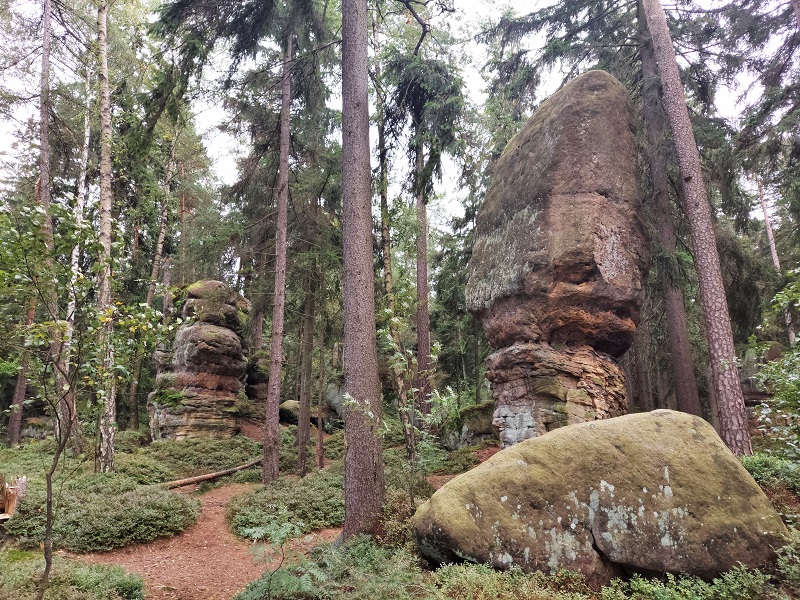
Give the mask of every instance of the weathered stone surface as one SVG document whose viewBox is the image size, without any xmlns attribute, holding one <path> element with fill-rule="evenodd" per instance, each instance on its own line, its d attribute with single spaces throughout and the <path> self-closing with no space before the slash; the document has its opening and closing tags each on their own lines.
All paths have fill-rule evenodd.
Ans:
<svg viewBox="0 0 800 600">
<path fill-rule="evenodd" d="M 636 157 L 630 101 L 622 84 L 604 71 L 591 71 L 578 77 L 544 102 L 508 145 L 498 161 L 485 200 L 477 215 L 475 246 L 468 266 L 467 307 L 480 319 L 489 342 L 496 349 L 489 375 L 496 404 L 495 424 L 501 428 L 505 446 L 560 425 L 622 414 L 626 411 L 625 389 L 614 359 L 624 353 L 632 342 L 643 296 L 644 240 L 636 178 Z M 526 367 L 523 355 L 533 361 Z"/>
<path fill-rule="evenodd" d="M 279 420 L 284 423 L 291 424 L 298 424 L 300 411 L 300 402 L 296 400 L 286 400 L 279 405 Z"/>
<path fill-rule="evenodd" d="M 202 281 L 189 286 L 182 314 L 187 321 L 177 330 L 172 352 L 162 350 L 158 352 L 159 370 L 156 382 L 157 390 L 147 398 L 152 438 L 181 439 L 191 437 L 229 437 L 238 431 L 236 402 L 241 390 L 241 379 L 245 376 L 246 365 L 241 340 L 237 332 L 240 325 L 235 296 L 221 281 Z"/>
<path fill-rule="evenodd" d="M 497 439 L 497 433 L 493 421 L 495 409 L 494 403 L 490 401 L 481 404 L 473 405 L 461 410 L 457 419 L 453 423 L 445 425 L 440 437 L 444 446 L 448 449 L 452 450 L 478 444 L 482 442 Z"/>
<path fill-rule="evenodd" d="M 566 425 L 623 415 L 628 411 L 623 372 L 610 357 L 601 354 L 586 346 L 557 350 L 545 343 L 518 343 L 493 353 L 486 361 L 486 377 L 491 382 L 496 409 L 492 421 L 499 432 L 502 447 L 506 447 Z"/>
<path fill-rule="evenodd" d="M 505 568 L 516 565 L 526 571 L 565 569 L 580 570 L 595 584 L 604 583 L 621 572 L 686 573 L 711 578 L 741 562 L 752 568 L 774 560 L 774 550 L 787 530 L 762 491 L 709 425 L 697 417 L 672 411 L 661 410 L 561 428 L 503 450 L 476 468 L 448 482 L 419 508 L 411 523 L 423 553 L 434 562 L 467 560 Z"/>
<path fill-rule="evenodd" d="M 485 200 L 478 213 L 475 244 L 468 268 L 467 305 L 481 318 L 489 341 L 495 347 L 505 347 L 517 341 L 545 341 L 551 343 L 584 343 L 615 356 L 621 354 L 630 344 L 642 298 L 643 238 L 636 178 L 636 157 L 630 103 L 623 85 L 604 71 L 592 71 L 578 77 L 544 102 L 507 146 L 497 164 Z"/>
</svg>

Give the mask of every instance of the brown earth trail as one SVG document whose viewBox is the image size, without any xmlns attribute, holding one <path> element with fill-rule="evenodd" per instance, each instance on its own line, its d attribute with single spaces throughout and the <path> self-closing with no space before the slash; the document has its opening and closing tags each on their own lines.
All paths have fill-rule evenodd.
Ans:
<svg viewBox="0 0 800 600">
<path fill-rule="evenodd" d="M 232 484 L 214 489 L 200 497 L 202 511 L 198 522 L 177 536 L 159 539 L 147 544 L 137 544 L 106 553 L 96 553 L 72 557 L 91 563 L 119 565 L 128 571 L 142 577 L 145 581 L 148 600 L 228 600 L 267 570 L 277 568 L 279 558 L 273 558 L 255 562 L 251 548 L 255 545 L 238 538 L 229 532 L 225 518 L 225 507 L 231 499 L 253 489 L 254 485 Z M 318 544 L 331 541 L 339 534 L 339 529 L 330 529 L 300 537 L 288 544 L 287 554 L 305 551 Z"/>
</svg>

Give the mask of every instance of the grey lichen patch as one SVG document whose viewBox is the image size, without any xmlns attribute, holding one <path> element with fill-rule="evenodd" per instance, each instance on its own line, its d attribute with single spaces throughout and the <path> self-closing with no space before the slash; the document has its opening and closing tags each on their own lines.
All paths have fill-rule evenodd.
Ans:
<svg viewBox="0 0 800 600">
<path fill-rule="evenodd" d="M 544 253 L 545 245 L 540 225 L 537 220 L 540 213 L 534 206 L 524 206 L 498 227 L 477 234 L 469 269 L 469 276 L 466 288 L 467 309 L 474 311 L 484 310 L 501 297 L 513 295 L 521 290 L 524 275 L 546 264 Z"/>
</svg>

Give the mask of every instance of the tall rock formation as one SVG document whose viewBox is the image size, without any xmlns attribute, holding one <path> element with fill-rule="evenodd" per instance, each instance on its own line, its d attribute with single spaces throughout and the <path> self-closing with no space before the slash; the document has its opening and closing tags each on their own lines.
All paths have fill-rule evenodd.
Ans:
<svg viewBox="0 0 800 600">
<path fill-rule="evenodd" d="M 622 372 L 614 360 L 630 347 L 643 296 L 644 240 L 637 187 L 635 142 L 630 101 L 622 84 L 603 70 L 582 74 L 543 103 L 506 148 L 497 163 L 490 188 L 477 216 L 476 239 L 468 269 L 467 306 L 481 321 L 489 342 L 497 350 L 488 358 L 487 371 L 496 404 L 495 421 L 504 447 L 566 424 L 617 416 L 628 411 Z"/>
<path fill-rule="evenodd" d="M 161 361 L 156 381 L 156 390 L 147 398 L 152 439 L 219 438 L 230 437 L 238 432 L 236 403 L 242 386 L 241 381 L 245 373 L 246 363 L 239 334 L 240 322 L 235 296 L 222 281 L 201 281 L 189 286 L 182 314 L 186 322 L 178 329 L 171 354 L 163 353 L 156 359 Z"/>
</svg>

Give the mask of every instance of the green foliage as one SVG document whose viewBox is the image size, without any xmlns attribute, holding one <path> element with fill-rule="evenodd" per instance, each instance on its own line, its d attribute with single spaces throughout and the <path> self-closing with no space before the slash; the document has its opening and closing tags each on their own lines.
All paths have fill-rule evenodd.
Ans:
<svg viewBox="0 0 800 600">
<path fill-rule="evenodd" d="M 54 564 L 49 587 L 45 595 L 46 600 L 144 600 L 145 596 L 144 583 L 140 577 L 125 573 L 121 568 L 115 566 L 82 564 L 55 556 Z M 6 550 L 0 552 L 0 597 L 18 600 L 30 600 L 34 598 L 44 563 L 40 553 Z"/>
<path fill-rule="evenodd" d="M 154 392 L 152 401 L 157 404 L 174 408 L 180 406 L 185 398 L 183 391 L 168 389 L 159 389 Z"/>
<path fill-rule="evenodd" d="M 779 359 L 767 363 L 762 367 L 758 377 L 760 381 L 772 394 L 772 399 L 763 402 L 759 418 L 761 425 L 769 435 L 782 441 L 786 446 L 779 452 L 788 458 L 796 458 L 800 456 L 800 343 L 787 350 Z"/>
<path fill-rule="evenodd" d="M 421 499 L 412 504 L 407 490 L 388 487 L 385 493 L 381 519 L 383 533 L 380 537 L 379 541 L 382 546 L 401 547 L 412 551 L 415 545 L 411 524 L 411 520 L 417 508 L 421 503 Z"/>
<path fill-rule="evenodd" d="M 344 458 L 345 449 L 344 444 L 344 430 L 338 430 L 329 436 L 324 440 L 323 451 L 325 458 L 331 460 L 340 460 Z"/>
<path fill-rule="evenodd" d="M 408 493 L 412 493 L 417 498 L 427 498 L 431 496 L 434 490 L 424 477 L 427 473 L 417 462 L 409 462 L 407 453 L 405 448 L 395 447 L 384 450 L 384 474 L 386 486 L 404 490 Z M 422 449 L 421 453 L 429 456 L 425 463 L 437 465 L 441 463 L 434 462 L 433 451 L 429 455 L 426 450 Z"/>
<path fill-rule="evenodd" d="M 744 466 L 754 479 L 763 487 L 770 487 L 785 486 L 796 494 L 800 494 L 800 468 L 797 463 L 771 454 L 756 453 L 751 456 L 745 456 L 741 459 Z"/>
<path fill-rule="evenodd" d="M 770 584 L 768 575 L 756 570 L 750 571 L 739 565 L 709 583 L 695 577 L 676 577 L 668 573 L 664 580 L 651 579 L 636 575 L 628 582 L 616 580 L 609 586 L 603 589 L 601 596 L 602 600 L 622 600 L 629 598 L 640 600 L 738 600 L 746 598 L 750 600 L 769 600 L 777 597 L 775 588 Z"/>
<path fill-rule="evenodd" d="M 302 479 L 284 477 L 259 490 L 238 497 L 232 500 L 228 507 L 226 515 L 233 533 L 244 537 L 261 536 L 264 532 L 277 531 L 279 527 L 286 523 L 298 524 L 301 534 L 323 528 L 340 526 L 344 521 L 343 475 L 324 470 L 309 475 Z"/>
<path fill-rule="evenodd" d="M 136 481 L 123 475 L 111 474 L 87 474 L 67 483 L 55 501 L 54 546 L 78 552 L 106 551 L 136 542 L 147 542 L 159 537 L 177 534 L 195 521 L 199 515 L 199 503 L 194 499 L 156 487 L 138 486 Z M 14 537 L 24 546 L 37 546 L 43 541 L 45 520 L 45 494 L 40 488 L 29 489 L 13 518 L 6 523 L 5 532 Z"/>
<path fill-rule="evenodd" d="M 312 597 L 321 599 L 350 598 L 357 600 L 403 600 L 424 597 L 421 593 L 421 572 L 412 555 L 403 549 L 381 547 L 368 537 L 356 535 L 339 548 L 327 548 L 319 552 L 312 564 L 313 568 L 312 575 L 318 570 L 324 573 L 324 578 L 314 575 L 317 591 Z M 302 563 L 298 568 L 305 572 L 309 567 Z"/>
<path fill-rule="evenodd" d="M 466 564 L 441 566 L 434 574 L 434 585 L 440 597 L 451 598 L 460 598 L 472 600 L 580 600 L 590 598 L 592 594 L 581 575 L 572 572 L 560 571 L 549 577 L 540 572 L 527 574 L 515 567 L 507 571 L 497 571 L 486 565 Z"/>
<path fill-rule="evenodd" d="M 784 546 L 777 550 L 778 558 L 778 567 L 781 580 L 790 590 L 796 594 L 800 594 L 800 531 L 794 528 L 790 528 L 788 537 Z"/>
<path fill-rule="evenodd" d="M 480 464 L 480 460 L 475 456 L 475 452 L 479 449 L 477 446 L 469 446 L 447 453 L 440 467 L 434 471 L 438 474 L 448 474 L 457 475 L 465 472 Z"/>
<path fill-rule="evenodd" d="M 221 470 L 243 464 L 258 457 L 262 452 L 261 445 L 243 435 L 227 439 L 209 439 L 159 440 L 144 448 L 138 449 L 132 456 L 150 458 L 175 477 L 187 477 Z"/>
</svg>

